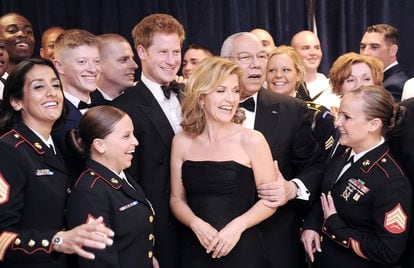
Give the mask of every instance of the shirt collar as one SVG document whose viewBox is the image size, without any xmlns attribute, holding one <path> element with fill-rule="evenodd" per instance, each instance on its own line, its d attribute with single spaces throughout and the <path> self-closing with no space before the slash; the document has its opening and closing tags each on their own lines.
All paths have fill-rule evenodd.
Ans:
<svg viewBox="0 0 414 268">
<path fill-rule="evenodd" d="M 381 139 L 377 144 L 370 148 L 362 152 L 358 153 L 358 154 L 354 152 L 354 150 L 351 151 L 350 157 L 353 156 L 354 156 L 354 162 L 358 161 L 361 158 L 367 153 L 372 150 L 378 147 L 384 143 L 385 141 L 385 140 L 381 135 Z"/>
<path fill-rule="evenodd" d="M 142 73 L 141 76 L 141 80 L 147 87 L 154 96 L 158 102 L 161 102 L 165 100 L 163 99 L 166 99 L 161 88 L 161 85 L 150 80 Z"/>
<path fill-rule="evenodd" d="M 65 91 L 63 91 L 64 95 L 65 98 L 70 102 L 77 108 L 79 104 L 80 101 L 81 100 L 76 97 Z M 90 96 L 87 103 L 89 104 L 91 103 L 91 99 Z"/>
<path fill-rule="evenodd" d="M 396 61 L 392 63 L 391 64 L 384 68 L 384 72 L 390 69 L 399 63 L 397 62 L 399 61 Z"/>
</svg>

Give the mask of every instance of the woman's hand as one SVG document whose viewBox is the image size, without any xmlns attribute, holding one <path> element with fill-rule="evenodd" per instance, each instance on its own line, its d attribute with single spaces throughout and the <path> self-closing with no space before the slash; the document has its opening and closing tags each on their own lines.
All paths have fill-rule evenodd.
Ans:
<svg viewBox="0 0 414 268">
<path fill-rule="evenodd" d="M 228 255 L 240 239 L 241 235 L 244 231 L 246 229 L 245 225 L 236 218 L 227 224 L 223 229 L 218 232 L 218 234 L 209 246 L 207 250 L 207 254 L 213 251 L 212 258 L 218 258 Z"/>
<path fill-rule="evenodd" d="M 82 247 L 87 247 L 91 248 L 102 249 L 113 244 L 113 240 L 108 237 L 113 237 L 114 233 L 112 230 L 104 226 L 102 217 L 99 217 L 98 219 L 90 223 L 80 225 L 70 230 L 66 231 L 61 231 L 56 234 L 55 237 L 59 237 L 62 239 L 62 243 L 59 245 L 54 247 L 54 250 L 62 253 L 71 254 L 75 253 L 82 257 L 89 259 L 94 259 L 95 257 L 93 253 L 85 251 Z"/>
<path fill-rule="evenodd" d="M 153 259 L 153 268 L 160 268 L 159 264 L 156 258 L 155 257 L 154 255 L 152 261 Z"/>
<path fill-rule="evenodd" d="M 334 203 L 333 199 L 330 192 L 329 191 L 327 195 L 326 196 L 323 192 L 321 196 L 321 201 L 324 217 L 325 220 L 332 215 L 337 213 Z"/>
<path fill-rule="evenodd" d="M 206 249 L 207 249 L 207 253 L 209 253 L 208 248 L 211 243 L 218 233 L 217 230 L 208 223 L 199 218 L 195 219 L 190 225 L 191 228 L 196 235 L 202 246 Z"/>
<path fill-rule="evenodd" d="M 313 230 L 304 230 L 301 235 L 301 240 L 304 246 L 305 250 L 311 261 L 312 262 L 314 262 L 314 254 L 316 251 L 321 252 L 320 237 L 319 233 Z"/>
</svg>

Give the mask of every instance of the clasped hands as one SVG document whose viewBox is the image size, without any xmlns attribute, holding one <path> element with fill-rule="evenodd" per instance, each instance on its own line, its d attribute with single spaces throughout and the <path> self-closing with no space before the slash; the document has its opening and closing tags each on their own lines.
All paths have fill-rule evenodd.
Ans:
<svg viewBox="0 0 414 268">
<path fill-rule="evenodd" d="M 246 228 L 244 224 L 237 218 L 234 219 L 230 222 L 222 229 L 218 231 L 212 226 L 208 223 L 197 217 L 191 225 L 191 228 L 196 235 L 202 246 L 206 249 L 206 253 L 208 254 L 212 253 L 212 258 L 220 258 L 229 254 L 234 247 L 240 239 L 241 235 Z"/>
</svg>

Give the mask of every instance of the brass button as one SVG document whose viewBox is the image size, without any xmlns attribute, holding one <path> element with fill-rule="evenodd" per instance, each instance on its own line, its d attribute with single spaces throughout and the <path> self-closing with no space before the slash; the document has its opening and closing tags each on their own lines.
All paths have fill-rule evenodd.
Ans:
<svg viewBox="0 0 414 268">
<path fill-rule="evenodd" d="M 327 230 L 326 227 L 323 227 L 323 231 L 326 231 Z"/>
<path fill-rule="evenodd" d="M 94 176 L 96 174 L 94 172 L 90 172 L 90 175 Z"/>
<path fill-rule="evenodd" d="M 323 242 L 323 236 L 320 236 L 320 242 Z"/>
<path fill-rule="evenodd" d="M 149 215 L 149 222 L 152 223 L 154 219 L 155 218 L 151 215 L 150 217 Z"/>
<path fill-rule="evenodd" d="M 153 257 L 153 252 L 151 251 L 148 252 L 148 257 L 151 258 Z"/>
<path fill-rule="evenodd" d="M 44 238 L 41 242 L 42 246 L 44 247 L 48 247 L 49 245 L 49 241 L 45 239 Z"/>
<path fill-rule="evenodd" d="M 111 180 L 111 183 L 116 184 L 120 183 L 119 182 L 116 178 L 111 178 L 110 182 Z"/>
<path fill-rule="evenodd" d="M 383 163 L 386 163 L 388 161 L 386 160 L 388 159 L 385 158 L 381 159 L 382 164 Z"/>
<path fill-rule="evenodd" d="M 348 241 L 344 240 L 341 242 L 346 245 L 348 243 L 346 242 Z"/>
<path fill-rule="evenodd" d="M 334 239 L 337 237 L 335 235 L 331 235 L 331 238 Z"/>
<path fill-rule="evenodd" d="M 41 150 L 42 148 L 41 144 L 37 142 L 33 145 L 38 149 Z"/>
<path fill-rule="evenodd" d="M 36 243 L 34 240 L 30 239 L 28 243 L 29 248 L 30 247 L 34 247 Z"/>
<path fill-rule="evenodd" d="M 16 139 L 20 137 L 18 134 L 14 134 L 14 136 Z"/>
<path fill-rule="evenodd" d="M 362 164 L 364 165 L 362 166 L 366 166 L 370 165 L 370 161 L 368 160 L 364 160 Z"/>
<path fill-rule="evenodd" d="M 18 238 L 16 238 L 14 242 L 15 245 L 18 246 L 21 244 L 21 240 Z M 16 133 L 16 135 L 17 135 L 17 134 Z"/>
<path fill-rule="evenodd" d="M 149 241 L 152 241 L 154 239 L 154 235 L 152 234 L 150 234 L 148 238 Z"/>
</svg>

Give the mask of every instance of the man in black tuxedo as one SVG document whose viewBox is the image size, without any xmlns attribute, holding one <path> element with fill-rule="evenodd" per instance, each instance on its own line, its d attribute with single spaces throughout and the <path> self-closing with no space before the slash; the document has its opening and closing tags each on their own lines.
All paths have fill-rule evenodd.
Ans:
<svg viewBox="0 0 414 268">
<path fill-rule="evenodd" d="M 82 114 L 86 112 L 88 108 L 92 106 L 106 104 L 103 96 L 99 93 L 96 95 L 92 96 L 92 92 L 96 90 L 98 77 L 100 70 L 100 59 L 98 43 L 96 36 L 84 30 L 78 29 L 72 29 L 64 32 L 56 39 L 54 47 L 54 57 L 53 62 L 60 75 L 65 98 L 64 104 L 66 115 L 63 124 L 56 128 L 52 134 L 56 145 L 62 154 L 68 171 L 68 175 L 71 183 L 79 176 L 83 169 L 84 163 L 84 159 L 78 159 L 71 149 L 67 142 L 68 131 L 78 127 Z"/>
<path fill-rule="evenodd" d="M 408 77 L 397 61 L 398 45 L 398 32 L 396 28 L 387 24 L 378 24 L 367 27 L 360 43 L 360 54 L 373 56 L 381 60 L 384 65 L 384 78 L 383 82 L 386 89 L 392 93 L 396 101 L 400 101 L 404 85 Z"/>
<path fill-rule="evenodd" d="M 242 123 L 246 127 L 256 129 L 264 135 L 270 147 L 274 160 L 276 160 L 283 177 L 290 180 L 283 180 L 277 183 L 258 186 L 259 197 L 265 198 L 271 201 L 273 206 L 280 206 L 272 217 L 260 224 L 263 235 L 264 246 L 266 251 L 269 267 L 288 267 L 293 268 L 305 266 L 305 256 L 299 239 L 300 235 L 300 227 L 304 212 L 315 195 L 319 197 L 319 190 L 324 168 L 323 160 L 317 143 L 313 138 L 312 134 L 310 114 L 304 102 L 294 98 L 271 92 L 263 88 L 263 83 L 265 79 L 267 63 L 267 55 L 259 39 L 253 34 L 244 32 L 235 34 L 227 38 L 222 45 L 221 56 L 229 59 L 240 66 L 244 74 L 240 82 L 241 96 L 242 102 L 240 106 L 245 107 L 246 120 Z"/>
<path fill-rule="evenodd" d="M 162 14 L 154 14 L 146 17 L 137 24 L 133 30 L 133 36 L 136 50 L 142 65 L 141 80 L 133 87 L 128 89 L 111 103 L 113 105 L 127 112 L 132 119 L 134 126 L 134 134 L 140 145 L 136 148 L 132 164 L 128 171 L 130 175 L 138 181 L 155 210 L 155 256 L 158 260 L 161 267 L 178 267 L 179 250 L 178 239 L 178 225 L 171 212 L 169 204 L 170 194 L 170 158 L 171 142 L 174 134 L 181 130 L 181 109 L 177 93 L 169 88 L 181 65 L 181 48 L 184 38 L 184 30 L 182 25 L 170 15 Z"/>
</svg>

